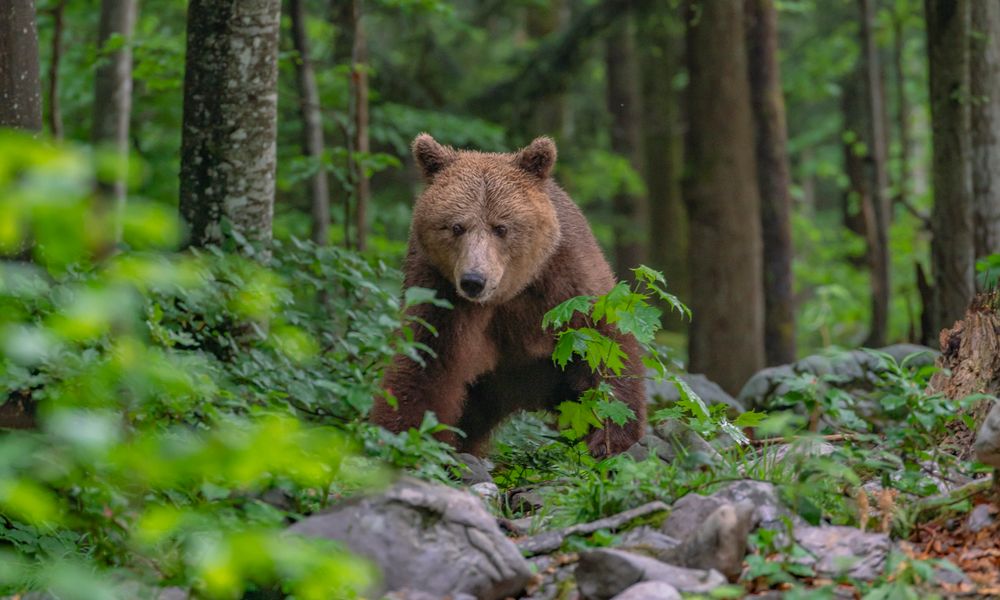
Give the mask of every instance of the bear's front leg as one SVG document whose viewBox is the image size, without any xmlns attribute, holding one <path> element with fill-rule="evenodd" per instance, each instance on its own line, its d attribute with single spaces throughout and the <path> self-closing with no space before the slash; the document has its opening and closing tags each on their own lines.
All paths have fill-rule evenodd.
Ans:
<svg viewBox="0 0 1000 600">
<path fill-rule="evenodd" d="M 371 415 L 372 422 L 390 431 L 397 433 L 420 427 L 427 411 L 435 412 L 438 422 L 453 427 L 459 423 L 466 400 L 466 386 L 456 372 L 451 372 L 436 361 L 429 362 L 425 367 L 405 357 L 397 356 L 385 377 L 384 387 L 396 400 L 396 406 L 391 406 L 385 398 L 380 395 L 376 400 Z M 456 434 L 452 431 L 439 432 L 435 437 L 452 445 L 457 445 Z"/>
<path fill-rule="evenodd" d="M 621 401 L 633 411 L 635 417 L 621 426 L 606 419 L 603 428 L 594 428 L 584 437 L 592 457 L 599 459 L 624 452 L 640 439 L 645 433 L 646 419 L 646 405 L 645 388 L 639 348 L 633 337 L 618 340 L 629 358 L 621 376 L 604 378 L 611 388 L 615 399 Z M 587 364 L 581 361 L 576 361 L 567 367 L 568 383 L 578 399 L 583 392 L 597 386 L 603 380 L 600 376 L 592 372 Z"/>
</svg>

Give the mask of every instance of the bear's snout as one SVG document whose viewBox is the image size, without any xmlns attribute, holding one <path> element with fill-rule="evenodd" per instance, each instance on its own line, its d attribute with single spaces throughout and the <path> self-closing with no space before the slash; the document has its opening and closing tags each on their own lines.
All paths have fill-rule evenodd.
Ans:
<svg viewBox="0 0 1000 600">
<path fill-rule="evenodd" d="M 486 279 L 482 274 L 475 272 L 467 272 L 461 276 L 460 282 L 460 286 L 463 292 L 470 298 L 474 298 L 478 297 L 485 287 L 486 283 Z"/>
</svg>

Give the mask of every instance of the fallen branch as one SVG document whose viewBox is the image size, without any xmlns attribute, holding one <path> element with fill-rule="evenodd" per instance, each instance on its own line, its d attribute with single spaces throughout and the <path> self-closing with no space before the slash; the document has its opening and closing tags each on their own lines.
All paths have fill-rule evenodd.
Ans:
<svg viewBox="0 0 1000 600">
<path fill-rule="evenodd" d="M 588 535 L 602 529 L 615 530 L 639 518 L 660 512 L 669 511 L 671 507 L 660 501 L 656 501 L 592 522 L 574 525 L 558 530 L 545 532 L 534 536 L 514 540 L 520 551 L 527 556 L 549 553 L 559 549 L 567 537 L 574 535 Z"/>
<path fill-rule="evenodd" d="M 979 494 L 989 491 L 993 487 L 995 475 L 973 481 L 961 487 L 946 493 L 921 499 L 914 504 L 912 511 L 914 524 L 919 522 L 924 514 L 942 509 L 969 499 Z"/>
<path fill-rule="evenodd" d="M 815 436 L 787 437 L 774 437 L 752 440 L 751 443 L 755 446 L 762 446 L 793 443 L 800 440 L 818 440 L 828 442 L 848 441 L 860 437 L 856 434 L 831 434 L 833 435 Z"/>
</svg>

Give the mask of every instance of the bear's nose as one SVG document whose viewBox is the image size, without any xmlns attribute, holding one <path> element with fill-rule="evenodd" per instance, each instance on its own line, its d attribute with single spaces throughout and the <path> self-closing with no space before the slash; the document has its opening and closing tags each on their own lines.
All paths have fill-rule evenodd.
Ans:
<svg viewBox="0 0 1000 600">
<path fill-rule="evenodd" d="M 463 292 L 470 298 L 475 298 L 481 293 L 485 286 L 485 278 L 479 273 L 470 272 L 463 274 L 460 280 L 460 286 Z"/>
</svg>

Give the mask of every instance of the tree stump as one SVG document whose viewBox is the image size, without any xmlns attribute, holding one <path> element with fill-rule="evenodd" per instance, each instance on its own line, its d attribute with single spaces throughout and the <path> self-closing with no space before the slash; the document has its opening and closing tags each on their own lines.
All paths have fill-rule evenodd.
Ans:
<svg viewBox="0 0 1000 600">
<path fill-rule="evenodd" d="M 979 394 L 996 395 L 1000 393 L 1000 294 L 993 292 L 978 295 L 970 305 L 963 320 L 956 322 L 951 328 L 940 331 L 941 354 L 937 364 L 942 369 L 931 378 L 929 392 L 942 393 L 946 397 L 957 401 L 971 395 Z M 966 459 L 972 456 L 976 432 L 983 423 L 993 404 L 991 399 L 982 399 L 965 412 L 972 415 L 975 429 L 970 429 L 963 420 L 955 420 L 943 444 L 957 450 L 961 459 Z"/>
</svg>

